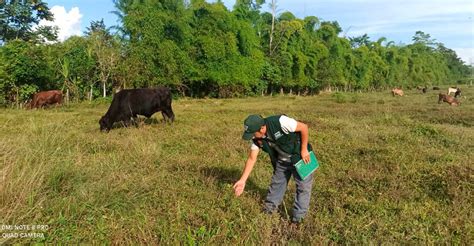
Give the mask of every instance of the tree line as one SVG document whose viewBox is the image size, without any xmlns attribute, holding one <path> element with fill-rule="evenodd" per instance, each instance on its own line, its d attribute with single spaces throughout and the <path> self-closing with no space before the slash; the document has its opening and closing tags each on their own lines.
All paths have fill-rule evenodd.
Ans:
<svg viewBox="0 0 474 246">
<path fill-rule="evenodd" d="M 170 87 L 176 95 L 196 97 L 229 97 L 247 95 L 266 95 L 278 93 L 312 94 L 327 88 L 350 91 L 385 89 L 391 87 L 412 87 L 462 83 L 469 77 L 472 68 L 462 62 L 455 52 L 432 38 L 429 34 L 419 31 L 414 34 L 411 44 L 396 44 L 383 38 L 373 41 L 366 35 L 345 38 L 337 21 L 321 21 L 317 16 L 309 16 L 299 19 L 290 12 L 275 13 L 276 0 L 270 1 L 271 12 L 260 11 L 265 0 L 237 0 L 232 10 L 228 10 L 221 1 L 210 3 L 203 0 L 114 0 L 118 26 L 107 27 L 102 20 L 92 21 L 83 36 L 73 36 L 62 42 L 56 42 L 58 29 L 36 25 L 43 19 L 51 21 L 53 17 L 46 3 L 39 0 L 8 0 L 0 2 L 0 104 L 26 101 L 36 90 L 61 89 L 73 100 L 88 100 L 109 95 L 119 88 L 139 88 L 163 85 Z"/>
</svg>

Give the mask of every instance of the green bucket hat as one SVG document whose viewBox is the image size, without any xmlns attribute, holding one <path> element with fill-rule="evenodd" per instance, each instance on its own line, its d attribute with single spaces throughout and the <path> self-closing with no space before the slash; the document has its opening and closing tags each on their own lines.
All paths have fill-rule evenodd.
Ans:
<svg viewBox="0 0 474 246">
<path fill-rule="evenodd" d="M 263 126 L 265 123 L 263 118 L 259 115 L 251 115 L 247 117 L 244 122 L 244 132 L 242 137 L 244 140 L 248 140 L 252 139 L 254 133 L 260 130 L 261 126 Z"/>
</svg>

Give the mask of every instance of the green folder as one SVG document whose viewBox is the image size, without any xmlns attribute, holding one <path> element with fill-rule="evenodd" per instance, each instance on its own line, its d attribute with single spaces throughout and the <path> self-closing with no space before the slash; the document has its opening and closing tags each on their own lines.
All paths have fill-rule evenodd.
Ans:
<svg viewBox="0 0 474 246">
<path fill-rule="evenodd" d="M 311 151 L 309 152 L 310 156 L 310 162 L 306 164 L 304 162 L 302 159 L 295 164 L 295 167 L 298 173 L 302 180 L 306 179 L 309 176 L 319 167 L 319 164 L 313 151 Z"/>
</svg>

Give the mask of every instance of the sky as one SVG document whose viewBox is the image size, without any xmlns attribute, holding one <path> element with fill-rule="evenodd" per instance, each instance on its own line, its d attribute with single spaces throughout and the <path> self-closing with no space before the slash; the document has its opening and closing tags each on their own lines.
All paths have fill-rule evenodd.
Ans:
<svg viewBox="0 0 474 246">
<path fill-rule="evenodd" d="M 315 16 L 324 21 L 337 21 L 343 30 L 342 35 L 353 37 L 367 34 L 373 42 L 383 36 L 389 41 L 393 41 L 397 44 L 410 44 L 416 31 L 422 31 L 429 34 L 437 42 L 441 42 L 447 47 L 454 50 L 461 59 L 467 64 L 474 64 L 474 0 L 338 0 L 276 0 L 277 6 L 277 14 L 289 11 L 299 18 L 307 16 Z M 55 17 L 54 23 L 39 23 L 43 24 L 56 25 L 60 28 L 59 37 L 61 41 L 73 35 L 81 35 L 92 21 L 104 19 L 105 24 L 109 27 L 118 24 L 116 16 L 110 12 L 115 10 L 113 0 L 45 0 Z M 236 0 L 223 0 L 224 4 L 231 10 Z M 262 11 L 270 11 L 269 4 L 270 0 L 266 0 L 267 4 L 263 4 Z M 216 0 L 207 0 L 212 3 Z"/>
</svg>

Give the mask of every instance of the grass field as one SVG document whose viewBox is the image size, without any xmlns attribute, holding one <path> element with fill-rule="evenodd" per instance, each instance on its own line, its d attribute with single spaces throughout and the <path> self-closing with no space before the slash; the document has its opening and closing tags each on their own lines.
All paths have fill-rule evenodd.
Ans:
<svg viewBox="0 0 474 246">
<path fill-rule="evenodd" d="M 463 88 L 462 106 L 456 107 L 437 103 L 436 90 L 423 95 L 417 91 L 408 91 L 406 97 L 392 97 L 389 92 L 323 94 L 312 97 L 283 96 L 235 99 L 179 99 L 172 102 L 177 119 L 173 125 L 158 123 L 162 116 L 156 113 L 153 120 L 142 121 L 138 127 L 112 129 L 110 133 L 100 133 L 98 120 L 107 111 L 108 103 L 88 103 L 74 104 L 54 109 L 29 111 L 0 108 L 0 207 L 1 243 L 43 242 L 137 244 L 302 244 L 364 244 L 409 243 L 474 244 L 474 196 L 474 88 Z M 249 145 L 241 139 L 244 118 L 253 112 L 267 116 L 284 113 L 310 125 L 310 138 L 321 165 L 316 172 L 310 211 L 301 228 L 289 228 L 288 217 L 291 213 L 295 185 L 291 182 L 280 213 L 269 216 L 260 212 L 272 172 L 268 157 L 262 152 L 242 197 L 234 198 L 232 184 L 240 177 Z M 45 237 L 26 235 L 19 233 L 38 233 Z M 31 229 L 32 225 L 45 225 L 42 229 Z M 31 228 L 11 228 L 16 225 L 27 225 Z"/>
</svg>

